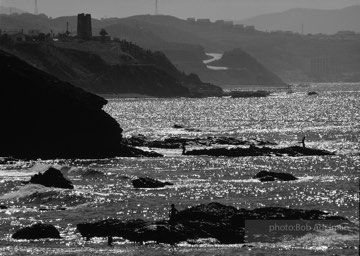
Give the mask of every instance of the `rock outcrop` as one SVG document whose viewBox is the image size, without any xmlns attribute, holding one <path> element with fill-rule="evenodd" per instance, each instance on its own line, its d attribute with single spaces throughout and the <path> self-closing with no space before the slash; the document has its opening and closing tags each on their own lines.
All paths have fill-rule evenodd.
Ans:
<svg viewBox="0 0 360 256">
<path fill-rule="evenodd" d="M 311 91 L 306 94 L 309 96 L 318 95 L 318 93 L 313 91 Z"/>
<path fill-rule="evenodd" d="M 163 53 L 155 51 L 146 50 L 133 43 L 124 40 L 107 42 L 86 41 L 80 42 L 72 40 L 68 41 L 54 42 L 19 43 L 11 47 L 14 53 L 40 69 L 53 75 L 62 80 L 73 84 L 88 91 L 99 94 L 137 94 L 158 97 L 183 97 L 222 96 L 223 92 L 221 88 L 204 83 L 195 75 L 187 75 L 179 71 L 167 58 Z"/>
<path fill-rule="evenodd" d="M 145 152 L 122 145 L 122 130 L 117 122 L 101 109 L 108 102 L 100 97 L 73 86 L 37 69 L 14 56 L 0 50 L 0 66 L 2 82 L 0 86 L 0 112 L 3 138 L 0 144 L 0 156 L 12 156 L 18 158 L 46 159 L 63 158 L 106 158 L 120 156 L 158 156 L 158 154 Z"/>
<path fill-rule="evenodd" d="M 39 184 L 48 187 L 53 187 L 67 189 L 73 189 L 74 187 L 71 181 L 67 179 L 62 175 L 61 171 L 52 167 L 49 167 L 45 172 L 37 174 L 31 177 L 30 181 L 26 183 Z"/>
<path fill-rule="evenodd" d="M 139 242 L 150 241 L 173 244 L 183 241 L 191 241 L 198 239 L 204 239 L 211 238 L 223 244 L 243 243 L 245 240 L 245 226 L 247 220 L 341 220 L 348 221 L 344 218 L 339 216 L 333 216 L 325 212 L 317 210 L 307 210 L 272 207 L 260 208 L 252 210 L 240 209 L 231 206 L 227 206 L 217 203 L 209 203 L 200 205 L 183 210 L 178 213 L 175 220 L 170 224 L 167 220 L 153 221 L 146 221 L 139 219 L 126 221 L 117 219 L 108 219 L 91 223 L 82 223 L 77 225 L 77 229 L 83 237 L 90 239 L 92 237 L 106 237 L 111 236 L 122 237 L 131 241 Z"/>
<path fill-rule="evenodd" d="M 255 146 L 251 146 L 250 148 L 218 148 L 206 149 L 187 151 L 184 155 L 196 155 L 221 156 L 237 157 L 258 156 L 290 156 L 292 157 L 311 156 L 334 155 L 334 153 L 325 150 L 308 148 L 296 146 L 289 147 L 283 148 L 274 148 L 264 147 L 260 148 Z"/>
<path fill-rule="evenodd" d="M 38 223 L 31 226 L 22 228 L 14 233 L 12 236 L 13 239 L 39 239 L 46 238 L 61 239 L 59 231 L 58 231 L 53 225 L 47 224 Z"/>
<path fill-rule="evenodd" d="M 173 183 L 167 182 L 162 182 L 151 178 L 145 177 L 146 178 L 141 177 L 140 178 L 133 180 L 132 181 L 133 186 L 136 188 L 162 188 L 162 187 L 174 185 Z"/>
<path fill-rule="evenodd" d="M 284 173 L 280 173 L 265 171 L 261 171 L 252 178 L 257 179 L 258 179 L 262 182 L 273 181 L 289 181 L 296 180 L 299 178 L 297 178 L 291 174 Z"/>
<path fill-rule="evenodd" d="M 277 143 L 269 141 L 255 139 L 251 139 L 247 140 L 242 138 L 230 137 L 197 137 L 193 138 L 177 137 L 169 137 L 162 140 L 150 140 L 143 135 L 139 134 L 133 136 L 129 138 L 124 138 L 123 141 L 126 144 L 130 146 L 147 147 L 152 148 L 156 148 L 177 149 L 182 147 L 183 143 L 187 145 L 204 145 L 209 146 L 214 144 L 227 145 L 263 145 L 261 146 L 268 145 L 277 145 Z M 196 129 L 186 128 L 184 129 L 186 130 L 194 132 L 200 131 Z M 179 127 L 175 129 L 180 129 Z"/>
</svg>

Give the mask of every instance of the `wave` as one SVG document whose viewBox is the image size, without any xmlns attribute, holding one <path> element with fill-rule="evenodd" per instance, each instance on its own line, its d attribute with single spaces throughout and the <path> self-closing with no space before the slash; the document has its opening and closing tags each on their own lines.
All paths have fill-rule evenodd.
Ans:
<svg viewBox="0 0 360 256">
<path fill-rule="evenodd" d="M 100 170 L 90 168 L 86 168 L 77 167 L 73 168 L 70 168 L 70 171 L 69 169 L 68 174 L 73 175 L 80 175 L 86 178 L 87 177 L 93 178 L 96 177 L 107 176 L 105 175 L 107 174 Z"/>
<path fill-rule="evenodd" d="M 354 227 L 353 230 L 345 233 L 337 231 L 334 229 L 327 229 L 323 231 L 318 231 L 314 233 L 309 233 L 301 237 L 293 239 L 290 237 L 284 237 L 284 241 L 277 244 L 278 247 L 297 249 L 304 249 L 304 248 L 312 250 L 322 251 L 327 250 L 331 248 L 343 248 L 345 244 L 352 244 L 357 245 L 359 240 L 359 232 L 358 228 Z M 338 227 L 339 229 L 342 227 Z"/>
<path fill-rule="evenodd" d="M 16 190 L 18 191 L 13 191 L 4 195 L 0 197 L 1 200 L 6 200 L 24 198 L 32 195 L 35 193 L 44 193 L 50 190 L 51 189 L 39 184 L 29 184 L 18 188 L 20 189 Z"/>
<path fill-rule="evenodd" d="M 90 199 L 85 194 L 77 191 L 52 188 L 46 187 L 42 185 L 36 184 L 29 184 L 17 188 L 18 190 L 8 193 L 0 197 L 0 200 L 12 200 L 17 199 L 17 202 L 21 204 L 31 204 L 40 205 L 44 204 L 54 206 L 72 206 L 86 203 Z"/>
</svg>

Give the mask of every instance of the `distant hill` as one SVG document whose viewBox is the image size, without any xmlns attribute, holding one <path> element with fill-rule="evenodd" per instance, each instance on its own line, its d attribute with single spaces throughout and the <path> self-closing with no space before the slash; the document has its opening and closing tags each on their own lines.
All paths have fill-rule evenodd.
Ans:
<svg viewBox="0 0 360 256">
<path fill-rule="evenodd" d="M 164 52 L 177 69 L 186 73 L 197 73 L 202 81 L 215 84 L 219 86 L 228 85 L 244 85 L 244 78 L 239 70 L 221 71 L 207 69 L 202 61 L 208 58 L 205 53 L 222 53 L 231 51 L 239 48 L 248 53 L 262 65 L 284 81 L 290 83 L 309 81 L 325 82 L 330 81 L 356 81 L 360 73 L 360 34 L 349 38 L 335 37 L 320 35 L 303 35 L 292 33 L 268 33 L 261 31 L 247 31 L 229 26 L 226 27 L 214 24 L 198 24 L 174 17 L 165 15 L 139 15 L 125 18 L 93 19 L 93 34 L 97 36 L 101 28 L 105 28 L 111 36 L 134 42 L 143 48 Z M 76 34 L 77 16 L 61 17 L 52 20 L 44 15 L 20 14 L 22 15 L 0 15 L 1 27 L 14 27 L 27 29 L 38 28 L 47 33 L 51 30 L 56 33 L 65 31 L 67 21 L 71 33 Z M 326 59 L 331 67 L 327 72 L 316 74 L 312 65 L 318 59 Z M 274 80 L 269 77 L 265 84 L 257 84 L 259 86 L 276 85 L 279 79 Z M 249 67 L 249 71 L 255 78 L 256 72 Z M 302 28 L 300 23 L 297 28 Z M 305 33 L 307 29 L 304 23 Z M 255 84 L 255 80 L 250 84 Z"/>
<path fill-rule="evenodd" d="M 164 52 L 180 71 L 186 72 L 187 74 L 194 73 L 198 74 L 203 81 L 221 86 L 221 85 L 228 84 L 240 85 L 244 82 L 241 78 L 241 73 L 235 70 L 222 72 L 207 69 L 203 62 L 207 57 L 205 53 L 204 46 L 209 48 L 211 52 L 222 52 L 223 48 L 220 44 L 213 40 L 205 38 L 199 33 L 203 28 L 201 27 L 195 28 L 186 21 L 175 17 L 163 15 L 154 16 L 152 15 L 139 15 L 121 19 L 117 18 L 104 19 L 100 20 L 94 19 L 92 21 L 94 35 L 98 35 L 101 28 L 105 28 L 111 36 L 133 42 L 146 49 Z M 72 34 L 76 34 L 77 16 L 60 17 L 52 20 L 44 15 L 21 14 L 23 15 L 1 15 L 2 26 L 14 29 L 21 28 L 25 31 L 36 28 L 47 33 L 51 31 L 55 33 L 64 33 L 67 22 L 69 25 L 69 29 Z M 278 82 L 278 78 L 276 81 L 270 80 L 263 85 L 274 85 Z M 255 84 L 255 80 L 250 84 Z"/>
<path fill-rule="evenodd" d="M 77 41 L 69 41 L 67 42 L 52 42 L 20 43 L 8 46 L 6 50 L 21 58 L 34 66 L 55 76 L 62 80 L 69 82 L 88 91 L 100 94 L 129 94 L 133 93 L 158 97 L 197 96 L 215 96 L 222 95 L 222 89 L 212 85 L 203 83 L 196 75 L 187 75 L 182 73 L 173 66 L 163 53 L 145 50 L 138 46 L 127 41 L 103 43 L 91 41 L 87 42 Z"/>
<path fill-rule="evenodd" d="M 316 33 L 333 34 L 343 30 L 348 30 L 360 32 L 360 5 L 356 5 L 341 9 L 329 10 L 305 9 L 297 8 L 288 10 L 284 12 L 260 15 L 255 17 L 239 21 L 239 23 L 250 25 L 255 25 L 258 30 L 265 31 L 275 31 L 279 30 L 286 31 L 291 31 L 301 33 L 303 24 L 305 33 L 318 34 Z"/>
<path fill-rule="evenodd" d="M 262 65 L 255 59 L 247 53 L 240 49 L 236 49 L 224 53 L 223 57 L 219 60 L 211 63 L 211 65 L 218 66 L 228 67 L 227 72 L 232 73 L 237 73 L 237 79 L 242 81 L 243 84 L 254 85 L 262 84 L 264 85 L 268 84 L 268 81 L 273 81 L 273 85 L 280 86 L 282 85 L 285 86 L 281 79 Z M 223 70 L 219 72 L 224 72 Z"/>
<path fill-rule="evenodd" d="M 24 13 L 26 12 L 22 10 L 17 8 L 13 7 L 0 6 L 0 14 L 7 14 L 7 15 L 15 13 L 22 14 L 20 13 Z"/>
</svg>

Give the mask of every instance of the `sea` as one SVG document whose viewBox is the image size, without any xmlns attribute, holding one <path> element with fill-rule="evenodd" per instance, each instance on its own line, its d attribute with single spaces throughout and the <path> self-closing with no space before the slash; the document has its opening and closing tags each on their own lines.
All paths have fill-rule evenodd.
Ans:
<svg viewBox="0 0 360 256">
<path fill-rule="evenodd" d="M 56 159 L 50 160 L 16 161 L 0 166 L 0 204 L 9 207 L 0 211 L 0 255 L 188 255 L 192 256 L 215 255 L 236 255 L 253 256 L 276 255 L 359 255 L 359 183 L 360 161 L 360 84 L 328 83 L 296 87 L 293 93 L 277 92 L 266 98 L 111 98 L 103 109 L 116 119 L 122 128 L 124 137 L 141 134 L 151 139 L 162 139 L 170 137 L 202 138 L 223 136 L 277 142 L 279 147 L 295 145 L 305 136 L 307 147 L 329 150 L 337 154 L 330 156 L 291 157 L 229 157 L 183 156 L 180 149 L 148 149 L 164 154 L 164 158 L 119 158 L 88 160 L 72 160 Z M 301 209 L 317 209 L 345 217 L 354 224 L 350 232 L 339 232 L 332 230 L 313 233 L 275 243 L 255 243 L 224 245 L 202 243 L 196 244 L 181 243 L 176 245 L 150 243 L 138 244 L 115 237 L 113 247 L 108 247 L 106 238 L 94 238 L 88 241 L 82 238 L 75 228 L 78 223 L 95 221 L 107 218 L 157 220 L 167 218 L 170 205 L 174 203 L 178 210 L 209 202 L 217 202 L 239 208 L 250 209 L 273 206 Z M 23 185 L 33 175 L 44 170 L 50 166 L 58 168 L 76 186 L 73 190 L 50 188 L 32 184 Z M 62 239 L 20 240 L 10 238 L 18 229 L 38 222 L 53 224 L 60 232 Z M 292 182 L 260 182 L 252 177 L 261 170 L 290 173 L 300 179 Z M 176 185 L 158 189 L 135 189 L 130 181 L 137 177 L 148 177 L 171 182 Z M 174 123 L 190 129 L 174 129 Z M 307 96 L 307 91 L 316 91 L 318 95 Z M 193 145 L 187 149 L 207 147 Z"/>
</svg>

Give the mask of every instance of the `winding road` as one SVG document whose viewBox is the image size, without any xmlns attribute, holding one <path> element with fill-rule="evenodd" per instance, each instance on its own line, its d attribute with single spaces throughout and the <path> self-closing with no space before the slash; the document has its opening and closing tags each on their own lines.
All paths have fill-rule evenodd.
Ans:
<svg viewBox="0 0 360 256">
<path fill-rule="evenodd" d="M 208 69 L 217 70 L 227 70 L 230 68 L 226 67 L 222 67 L 207 65 L 215 61 L 220 60 L 223 56 L 223 54 L 221 53 L 206 53 L 206 55 L 212 57 L 212 59 L 204 60 L 203 63 L 206 64 L 206 65 Z"/>
</svg>

